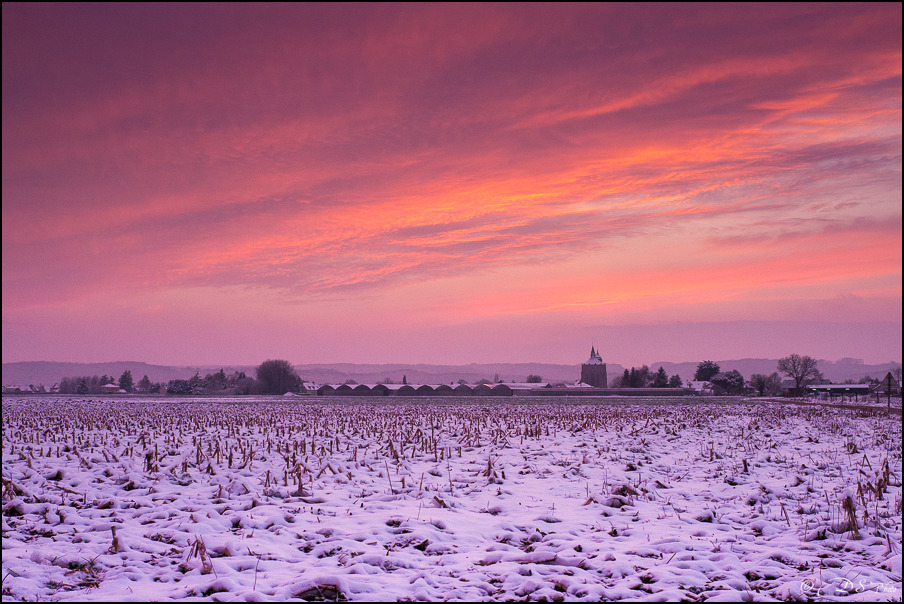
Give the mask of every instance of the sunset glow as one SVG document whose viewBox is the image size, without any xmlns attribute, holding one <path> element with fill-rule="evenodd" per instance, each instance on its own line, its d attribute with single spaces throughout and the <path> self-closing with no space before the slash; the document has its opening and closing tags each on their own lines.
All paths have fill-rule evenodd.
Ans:
<svg viewBox="0 0 904 604">
<path fill-rule="evenodd" d="M 859 357 L 871 362 L 901 361 L 902 281 L 901 154 L 902 40 L 900 3 L 862 4 L 302 5 L 40 5 L 3 3 L 3 362 L 140 360 L 168 364 L 255 364 L 268 357 L 310 362 L 398 362 L 461 363 L 497 361 L 579 363 L 594 342 L 606 360 L 625 365 L 718 357 L 709 345 L 712 333 L 739 334 L 723 358 L 776 357 L 795 352 L 819 358 Z M 642 346 L 628 335 L 628 326 L 662 326 L 663 339 Z M 699 342 L 666 336 L 700 323 Z M 870 336 L 850 341 L 857 324 Z"/>
</svg>

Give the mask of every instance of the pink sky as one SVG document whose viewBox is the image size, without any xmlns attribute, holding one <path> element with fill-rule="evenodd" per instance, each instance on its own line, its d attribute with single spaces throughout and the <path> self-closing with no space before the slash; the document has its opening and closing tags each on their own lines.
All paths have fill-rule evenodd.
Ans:
<svg viewBox="0 0 904 604">
<path fill-rule="evenodd" d="M 902 360 L 901 4 L 555 5 L 36 5 L 3 3 L 3 362 L 138 360 L 166 364 L 255 364 L 269 357 L 308 362 L 582 362 L 593 343 L 613 363 L 784 356 L 793 352 L 821 358 L 858 357 L 874 363 Z"/>
</svg>

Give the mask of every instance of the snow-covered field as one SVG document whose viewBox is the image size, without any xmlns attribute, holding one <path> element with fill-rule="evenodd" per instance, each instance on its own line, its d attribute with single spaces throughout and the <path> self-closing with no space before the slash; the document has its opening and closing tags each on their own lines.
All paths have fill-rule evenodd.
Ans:
<svg viewBox="0 0 904 604">
<path fill-rule="evenodd" d="M 731 399 L 679 400 L 420 399 L 407 401 L 280 398 L 198 399 L 4 397 L 2 405 L 2 600 L 568 600 L 901 600 L 902 427 L 899 416 Z"/>
</svg>

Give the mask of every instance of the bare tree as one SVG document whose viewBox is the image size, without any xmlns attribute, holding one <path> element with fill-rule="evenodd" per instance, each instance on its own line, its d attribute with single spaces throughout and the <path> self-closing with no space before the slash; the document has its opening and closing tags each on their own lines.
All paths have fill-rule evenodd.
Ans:
<svg viewBox="0 0 904 604">
<path fill-rule="evenodd" d="M 777 372 L 773 372 L 772 374 L 768 375 L 756 373 L 750 376 L 750 386 L 755 389 L 759 396 L 771 395 L 777 395 L 781 393 L 781 378 Z"/>
<path fill-rule="evenodd" d="M 808 356 L 802 356 L 795 354 L 791 354 L 790 356 L 779 359 L 777 369 L 795 382 L 795 394 L 799 395 L 802 393 L 802 389 L 811 384 L 823 381 L 823 377 L 821 373 L 817 368 L 817 361 Z"/>
</svg>

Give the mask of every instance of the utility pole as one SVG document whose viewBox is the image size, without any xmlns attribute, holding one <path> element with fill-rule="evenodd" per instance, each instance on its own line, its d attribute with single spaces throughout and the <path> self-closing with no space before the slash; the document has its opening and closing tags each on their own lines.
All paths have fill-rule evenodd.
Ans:
<svg viewBox="0 0 904 604">
<path fill-rule="evenodd" d="M 890 413 L 890 400 L 891 396 L 892 384 L 895 384 L 897 387 L 897 382 L 894 378 L 891 372 L 888 372 L 886 376 L 881 383 L 885 387 L 887 396 L 887 407 L 889 415 Z"/>
</svg>

